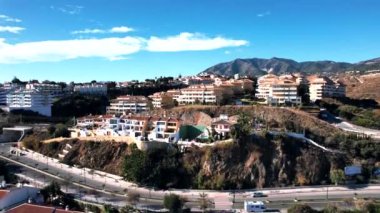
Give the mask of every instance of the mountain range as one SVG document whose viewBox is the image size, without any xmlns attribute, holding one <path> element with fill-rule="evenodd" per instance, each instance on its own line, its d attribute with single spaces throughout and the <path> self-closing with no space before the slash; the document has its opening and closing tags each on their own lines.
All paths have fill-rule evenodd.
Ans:
<svg viewBox="0 0 380 213">
<path fill-rule="evenodd" d="M 211 67 L 200 73 L 225 75 L 226 76 L 232 76 L 236 74 L 252 76 L 260 76 L 266 74 L 270 71 L 276 74 L 292 73 L 297 72 L 310 73 L 308 74 L 317 73 L 327 73 L 331 74 L 340 72 L 356 70 L 360 71 L 375 70 L 380 70 L 380 57 L 373 59 L 360 62 L 356 63 L 338 62 L 332 61 L 312 61 L 298 62 L 290 59 L 278 58 L 275 57 L 270 59 L 255 58 L 247 59 L 236 59 L 232 61 L 218 64 Z"/>
</svg>

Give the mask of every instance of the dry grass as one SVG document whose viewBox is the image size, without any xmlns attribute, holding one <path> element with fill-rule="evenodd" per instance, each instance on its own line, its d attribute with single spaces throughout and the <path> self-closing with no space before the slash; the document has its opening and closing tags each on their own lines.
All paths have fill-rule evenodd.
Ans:
<svg viewBox="0 0 380 213">
<path fill-rule="evenodd" d="M 373 99 L 380 103 L 380 74 L 372 74 L 368 75 L 356 76 L 348 75 L 344 75 L 340 77 L 340 79 L 346 86 L 346 88 L 347 96 L 351 98 L 358 99 Z"/>
</svg>

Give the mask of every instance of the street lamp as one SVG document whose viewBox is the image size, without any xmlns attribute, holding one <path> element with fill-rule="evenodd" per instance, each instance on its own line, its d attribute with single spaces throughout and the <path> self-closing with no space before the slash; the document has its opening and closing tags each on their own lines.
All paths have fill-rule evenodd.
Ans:
<svg viewBox="0 0 380 213">
<path fill-rule="evenodd" d="M 84 184 L 86 184 L 85 170 L 85 167 L 83 167 L 83 172 L 84 180 Z"/>
<path fill-rule="evenodd" d="M 49 167 L 48 169 L 49 165 L 48 163 L 50 163 L 48 161 L 48 159 L 49 161 L 48 156 L 46 156 L 47 168 L 48 171 Z"/>
</svg>

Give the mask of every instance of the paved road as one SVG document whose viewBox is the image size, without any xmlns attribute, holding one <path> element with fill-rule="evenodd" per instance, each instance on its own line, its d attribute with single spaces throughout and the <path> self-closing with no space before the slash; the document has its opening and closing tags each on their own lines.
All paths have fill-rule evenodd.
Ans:
<svg viewBox="0 0 380 213">
<path fill-rule="evenodd" d="M 121 200 L 113 200 L 111 204 L 121 206 L 125 205 L 125 189 L 139 193 L 142 198 L 140 202 L 142 205 L 155 206 L 161 206 L 163 198 L 165 194 L 174 193 L 179 194 L 184 197 L 189 201 L 188 205 L 191 207 L 197 207 L 199 202 L 200 193 L 204 192 L 215 205 L 211 205 L 217 209 L 231 208 L 235 199 L 235 207 L 242 207 L 244 200 L 262 200 L 269 202 L 267 207 L 279 208 L 293 204 L 295 198 L 300 201 L 317 201 L 320 203 L 314 205 L 322 205 L 326 200 L 330 200 L 346 198 L 352 198 L 356 195 L 358 197 L 380 199 L 380 185 L 375 185 L 351 188 L 335 186 L 325 187 L 292 188 L 280 189 L 267 189 L 262 191 L 269 196 L 266 198 L 256 198 L 254 199 L 250 196 L 253 190 L 249 191 L 241 191 L 234 194 L 226 191 L 177 190 L 164 191 L 160 190 L 155 190 L 138 187 L 134 184 L 121 180 L 121 177 L 97 171 L 93 172 L 88 169 L 82 169 L 68 166 L 60 163 L 54 159 L 44 157 L 37 153 L 23 151 L 24 155 L 18 156 L 9 154 L 12 146 L 5 144 L 1 144 L 1 154 L 14 160 L 20 163 L 30 166 L 27 173 L 22 172 L 21 174 L 33 179 L 37 182 L 45 182 L 46 178 L 50 179 L 57 178 L 68 184 L 68 188 L 74 188 L 74 192 L 78 193 L 78 187 L 85 189 L 87 195 L 89 191 L 97 190 L 105 200 L 112 198 L 117 198 Z M 37 175 L 43 173 L 43 176 Z M 84 191 L 79 189 L 79 192 Z M 91 195 L 86 196 L 91 198 Z"/>
<path fill-rule="evenodd" d="M 322 119 L 330 123 L 338 128 L 342 129 L 344 131 L 356 133 L 360 134 L 364 134 L 369 135 L 373 138 L 376 139 L 380 139 L 380 130 L 373 129 L 367 128 L 360 126 L 355 125 L 348 122 L 344 121 L 338 117 L 337 117 L 330 113 L 326 110 L 323 110 L 321 111 Z"/>
</svg>

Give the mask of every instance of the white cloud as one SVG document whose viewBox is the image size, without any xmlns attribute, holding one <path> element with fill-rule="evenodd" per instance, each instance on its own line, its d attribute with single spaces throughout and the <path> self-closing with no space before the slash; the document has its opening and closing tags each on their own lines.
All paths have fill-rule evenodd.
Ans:
<svg viewBox="0 0 380 213">
<path fill-rule="evenodd" d="M 95 57 L 107 59 L 111 61 L 126 59 L 126 56 L 140 51 L 163 52 L 196 51 L 211 50 L 229 47 L 235 47 L 248 45 L 248 41 L 244 40 L 237 40 L 224 38 L 219 36 L 215 37 L 208 37 L 202 34 L 196 33 L 181 33 L 178 35 L 161 38 L 159 37 L 151 37 L 148 39 L 135 36 L 102 38 L 62 40 L 53 40 L 19 43 L 13 44 L 9 43 L 4 39 L 0 38 L 0 64 L 30 63 L 31 62 L 52 62 L 80 58 L 91 58 Z"/>
<path fill-rule="evenodd" d="M 25 30 L 25 28 L 13 26 L 0 26 L 0 32 L 5 32 L 14 33 L 16 34 L 20 32 L 21 31 Z"/>
<path fill-rule="evenodd" d="M 124 26 L 120 26 L 118 27 L 114 27 L 109 30 L 109 32 L 114 33 L 125 33 L 134 31 L 134 29 L 129 27 Z"/>
<path fill-rule="evenodd" d="M 129 27 L 124 26 L 120 26 L 118 27 L 114 27 L 110 29 L 105 30 L 103 29 L 88 29 L 72 31 L 71 34 L 96 34 L 113 33 L 125 33 L 134 31 L 134 29 Z"/>
<path fill-rule="evenodd" d="M 105 33 L 105 31 L 100 29 L 86 29 L 82 30 L 79 30 L 71 32 L 71 34 L 96 34 Z"/>
<path fill-rule="evenodd" d="M 0 14 L 0 20 L 3 20 L 7 22 L 17 22 L 17 23 L 22 21 L 21 19 L 15 18 L 2 14 Z"/>
<path fill-rule="evenodd" d="M 259 18 L 271 15 L 271 12 L 269 11 L 265 11 L 267 12 L 257 14 L 257 18 L 258 16 Z"/>
<path fill-rule="evenodd" d="M 63 40 L 42 41 L 36 42 L 30 42 L 14 44 L 9 44 L 5 42 L 5 39 L 0 39 L 0 63 L 22 63 L 35 62 L 58 61 L 79 58 L 99 57 L 111 60 L 119 60 L 124 58 L 124 56 L 140 51 L 143 45 L 144 39 L 137 37 L 124 37 L 122 38 L 87 39 Z"/>
<path fill-rule="evenodd" d="M 50 7 L 52 10 L 56 10 L 69 15 L 76 15 L 80 13 L 84 7 L 79 5 L 65 5 L 61 7 L 50 6 Z"/>
<path fill-rule="evenodd" d="M 218 36 L 219 37 L 210 38 L 202 34 L 196 33 L 191 33 L 185 32 L 178 35 L 164 38 L 155 37 L 151 37 L 148 41 L 146 49 L 153 52 L 166 52 L 189 51 L 193 51 L 210 50 L 222 48 L 227 47 L 234 47 L 247 45 L 249 41 L 243 40 L 238 40 L 228 39 Z"/>
</svg>

